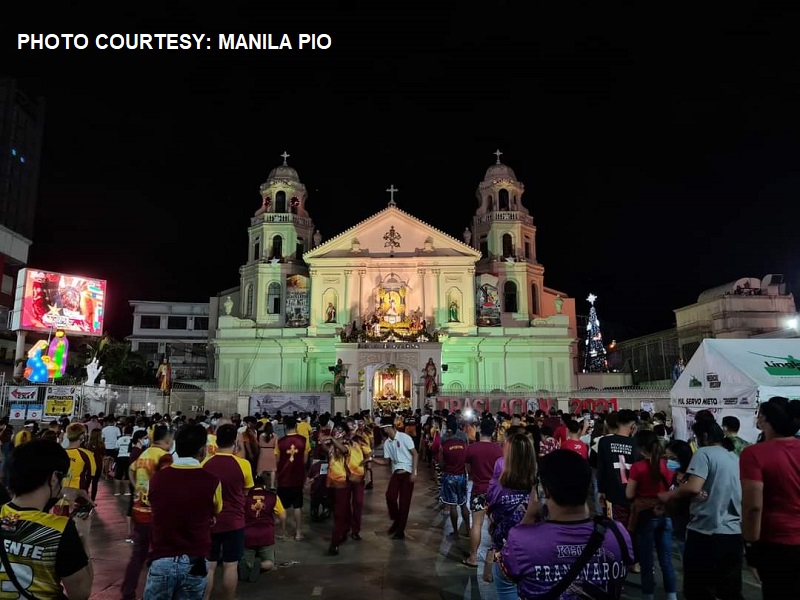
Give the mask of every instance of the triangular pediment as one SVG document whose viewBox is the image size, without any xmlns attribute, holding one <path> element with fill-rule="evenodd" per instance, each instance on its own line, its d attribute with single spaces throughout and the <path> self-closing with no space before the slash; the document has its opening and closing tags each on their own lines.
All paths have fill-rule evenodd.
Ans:
<svg viewBox="0 0 800 600">
<path fill-rule="evenodd" d="M 306 262 L 312 262 L 316 259 L 354 257 L 412 257 L 416 256 L 441 257 L 468 257 L 477 261 L 481 256 L 477 250 L 392 205 L 368 218 L 306 253 L 302 256 Z"/>
</svg>

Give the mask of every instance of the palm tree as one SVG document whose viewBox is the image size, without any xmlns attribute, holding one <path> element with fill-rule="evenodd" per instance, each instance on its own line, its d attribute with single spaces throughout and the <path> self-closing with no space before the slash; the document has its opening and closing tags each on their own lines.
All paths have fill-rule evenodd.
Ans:
<svg viewBox="0 0 800 600">
<path fill-rule="evenodd" d="M 115 340 L 106 334 L 93 343 L 85 344 L 85 350 L 88 362 L 96 358 L 103 368 L 103 375 L 109 384 L 150 386 L 156 383 L 154 373 L 148 366 L 145 358 L 140 354 L 132 352 L 130 342 Z"/>
</svg>

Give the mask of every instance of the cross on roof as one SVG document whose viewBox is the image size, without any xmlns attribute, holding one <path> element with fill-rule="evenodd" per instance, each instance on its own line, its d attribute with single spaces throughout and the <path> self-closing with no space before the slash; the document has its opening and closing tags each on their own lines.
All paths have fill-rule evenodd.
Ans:
<svg viewBox="0 0 800 600">
<path fill-rule="evenodd" d="M 287 160 L 290 155 L 285 151 L 280 155 L 284 160 L 283 165 L 286 166 L 287 166 Z"/>
<path fill-rule="evenodd" d="M 496 163 L 497 164 L 501 164 L 500 159 L 500 157 L 503 153 L 498 149 L 492 154 L 495 154 L 497 158 Z"/>
<path fill-rule="evenodd" d="M 393 184 L 391 184 L 390 187 L 385 190 L 390 193 L 390 198 L 389 205 L 393 205 L 392 206 L 396 204 L 394 200 L 394 193 L 399 191 L 399 190 L 395 188 Z"/>
</svg>

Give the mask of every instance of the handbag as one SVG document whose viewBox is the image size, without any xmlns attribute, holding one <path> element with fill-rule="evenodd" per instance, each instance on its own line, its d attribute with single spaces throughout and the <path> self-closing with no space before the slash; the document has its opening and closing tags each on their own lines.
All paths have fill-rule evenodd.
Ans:
<svg viewBox="0 0 800 600">
<path fill-rule="evenodd" d="M 601 546 L 609 529 L 611 530 L 615 537 L 622 553 L 622 557 L 626 565 L 630 565 L 634 562 L 628 552 L 628 546 L 615 522 L 599 514 L 594 520 L 594 527 L 588 542 L 580 556 L 571 566 L 568 572 L 547 592 L 538 598 L 545 600 L 558 600 L 568 587 L 572 584 Z"/>
</svg>

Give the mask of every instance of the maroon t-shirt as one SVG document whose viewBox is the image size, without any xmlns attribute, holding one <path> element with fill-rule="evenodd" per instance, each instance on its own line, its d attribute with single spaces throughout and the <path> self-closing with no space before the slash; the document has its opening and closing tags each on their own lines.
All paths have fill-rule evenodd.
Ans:
<svg viewBox="0 0 800 600">
<path fill-rule="evenodd" d="M 278 487 L 304 487 L 306 478 L 305 459 L 306 438 L 299 434 L 289 434 L 278 440 L 277 449 L 278 453 L 277 474 Z"/>
<path fill-rule="evenodd" d="M 465 463 L 467 455 L 468 442 L 457 438 L 448 438 L 442 445 L 442 467 L 444 473 L 452 475 L 460 475 L 465 474 Z"/>
<path fill-rule="evenodd" d="M 262 487 L 254 487 L 249 491 L 245 507 L 245 548 L 254 548 L 274 545 L 275 541 L 274 532 L 274 513 L 277 500 L 277 495 L 273 492 Z"/>
<path fill-rule="evenodd" d="M 193 557 L 208 556 L 211 544 L 211 523 L 216 511 L 214 499 L 220 480 L 207 470 L 197 467 L 177 467 L 171 466 L 155 472 L 149 482 L 149 503 L 152 509 L 152 520 L 151 537 L 148 560 L 186 555 Z"/>
<path fill-rule="evenodd" d="M 208 458 L 203 464 L 203 467 L 218 478 L 222 484 L 223 511 L 218 515 L 215 525 L 212 529 L 212 533 L 221 533 L 243 529 L 245 525 L 245 502 L 247 491 L 254 486 L 251 466 L 248 461 L 232 454 L 219 452 Z"/>
<path fill-rule="evenodd" d="M 497 460 L 503 456 L 503 450 L 499 444 L 492 442 L 485 442 L 481 441 L 470 445 L 467 451 L 466 463 L 470 465 L 471 478 L 473 483 L 472 492 L 473 495 L 484 494 L 488 491 L 489 484 L 492 477 L 495 464 Z"/>
</svg>

